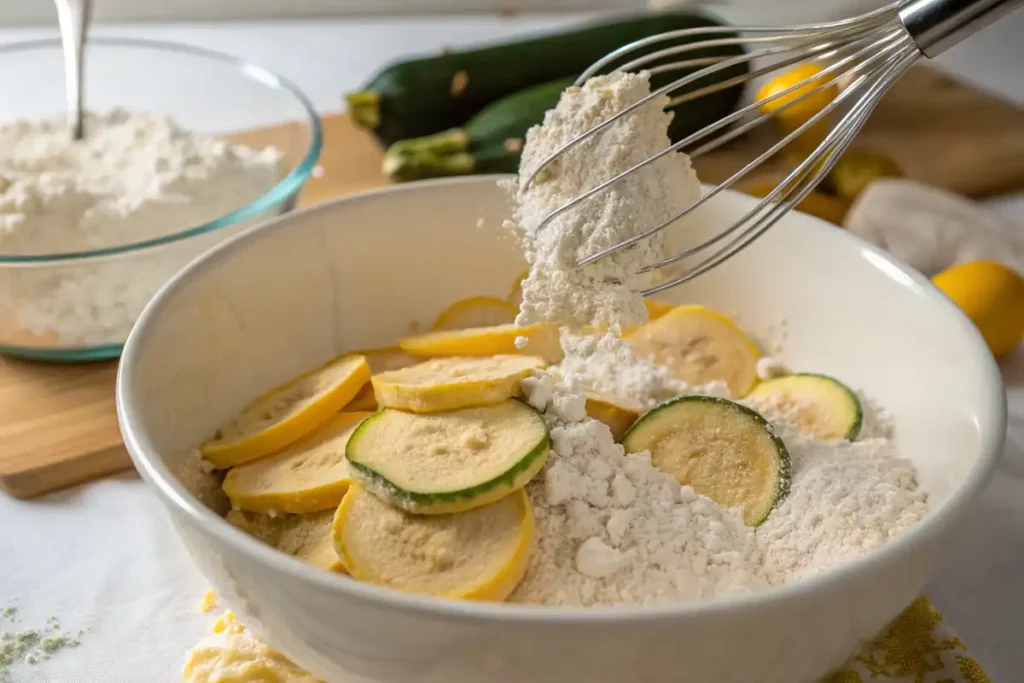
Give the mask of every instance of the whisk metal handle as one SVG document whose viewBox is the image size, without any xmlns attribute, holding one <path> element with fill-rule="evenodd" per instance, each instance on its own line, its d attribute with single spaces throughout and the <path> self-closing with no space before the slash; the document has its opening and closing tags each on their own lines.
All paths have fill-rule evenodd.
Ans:
<svg viewBox="0 0 1024 683">
<path fill-rule="evenodd" d="M 978 31 L 1023 5 L 1024 0 L 908 0 L 899 4 L 897 12 L 903 25 L 923 55 L 932 58 Z"/>
</svg>

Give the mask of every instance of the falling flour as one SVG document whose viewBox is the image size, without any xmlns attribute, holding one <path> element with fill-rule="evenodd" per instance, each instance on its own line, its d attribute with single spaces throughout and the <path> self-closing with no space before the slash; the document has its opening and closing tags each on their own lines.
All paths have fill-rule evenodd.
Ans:
<svg viewBox="0 0 1024 683">
<path fill-rule="evenodd" d="M 591 79 L 580 88 L 569 88 L 541 124 L 527 132 L 517 187 L 514 220 L 509 223 L 522 242 L 531 273 L 522 285 L 523 300 L 517 322 L 521 325 L 548 322 L 574 329 L 589 325 L 624 325 L 645 322 L 648 314 L 636 292 L 654 283 L 654 274 L 639 272 L 667 256 L 665 232 L 585 266 L 576 267 L 577 261 L 669 220 L 700 198 L 701 187 L 687 156 L 673 152 L 543 225 L 544 218 L 578 196 L 669 147 L 667 128 L 672 115 L 662 110 L 669 100 L 663 97 L 644 105 L 546 166 L 529 187 L 525 182 L 544 160 L 575 137 L 650 94 L 647 75 L 618 73 Z"/>
</svg>

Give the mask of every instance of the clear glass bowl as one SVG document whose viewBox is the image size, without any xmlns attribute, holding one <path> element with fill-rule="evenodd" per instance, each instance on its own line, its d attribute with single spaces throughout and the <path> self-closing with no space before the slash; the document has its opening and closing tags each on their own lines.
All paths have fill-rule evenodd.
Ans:
<svg viewBox="0 0 1024 683">
<path fill-rule="evenodd" d="M 182 225 L 180 231 L 162 237 L 90 251 L 55 254 L 12 255 L 0 253 L 0 353 L 41 360 L 80 361 L 118 357 L 136 316 L 161 285 L 191 259 L 215 244 L 268 217 L 290 211 L 318 159 L 322 145 L 321 121 L 309 101 L 293 84 L 260 67 L 220 53 L 167 42 L 97 37 L 88 42 L 84 80 L 86 108 L 97 113 L 120 107 L 132 112 L 171 116 L 181 126 L 194 131 L 225 136 L 264 127 L 281 126 L 272 142 L 282 154 L 282 180 L 258 197 L 202 224 Z M 26 118 L 64 115 L 62 56 L 58 39 L 0 45 L 0 123 Z"/>
</svg>

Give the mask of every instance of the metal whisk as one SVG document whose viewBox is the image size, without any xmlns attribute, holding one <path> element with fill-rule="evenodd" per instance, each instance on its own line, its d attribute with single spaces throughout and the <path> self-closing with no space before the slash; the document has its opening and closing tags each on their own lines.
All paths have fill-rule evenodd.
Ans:
<svg viewBox="0 0 1024 683">
<path fill-rule="evenodd" d="M 1024 0 L 905 0 L 875 11 L 842 21 L 786 27 L 714 27 L 673 31 L 633 42 L 603 57 L 580 76 L 576 85 L 643 50 L 643 54 L 610 70 L 619 72 L 645 69 L 652 74 L 703 67 L 666 85 L 570 141 L 543 161 L 527 180 L 527 188 L 544 168 L 567 151 L 658 97 L 669 96 L 672 107 L 802 62 L 815 62 L 823 67 L 815 76 L 739 110 L 677 142 L 652 157 L 611 178 L 553 211 L 541 223 L 540 230 L 559 216 L 667 154 L 686 149 L 692 159 L 716 149 L 797 103 L 841 82 L 845 85 L 829 104 L 746 166 L 671 219 L 577 262 L 581 267 L 657 234 L 737 182 L 820 122 L 835 121 L 822 141 L 778 186 L 737 222 L 712 237 L 680 253 L 644 267 L 643 272 L 651 272 L 696 256 L 681 274 L 641 292 L 647 296 L 678 285 L 715 268 L 751 244 L 808 195 L 827 174 L 861 128 L 886 91 L 920 58 L 935 56 L 1023 4 Z M 666 59 L 709 48 L 743 45 L 745 54 L 728 57 L 699 57 L 664 63 Z M 745 74 L 698 88 L 701 80 L 746 63 L 753 65 Z M 781 99 L 773 113 L 755 115 L 761 106 Z M 653 45 L 686 39 L 687 43 L 650 51 Z"/>
</svg>

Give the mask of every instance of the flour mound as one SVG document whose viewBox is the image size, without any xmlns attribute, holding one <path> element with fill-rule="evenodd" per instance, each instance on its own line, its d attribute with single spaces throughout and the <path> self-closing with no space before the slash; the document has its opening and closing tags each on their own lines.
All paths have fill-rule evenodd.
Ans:
<svg viewBox="0 0 1024 683">
<path fill-rule="evenodd" d="M 724 382 L 718 382 L 700 387 L 693 387 L 674 377 L 666 367 L 635 356 L 631 345 L 613 333 L 598 335 L 579 336 L 564 332 L 560 338 L 565 355 L 563 361 L 552 370 L 561 376 L 575 375 L 584 387 L 598 392 L 635 400 L 647 407 L 676 396 L 689 393 L 698 393 L 727 397 L 728 389 Z"/>
<path fill-rule="evenodd" d="M 640 274 L 641 268 L 667 257 L 665 232 L 580 269 L 577 261 L 674 217 L 700 197 L 701 186 L 685 154 L 671 153 L 600 193 L 540 228 L 543 218 L 569 201 L 670 146 L 667 130 L 672 115 L 663 111 L 669 100 L 663 96 L 622 117 L 602 132 L 564 154 L 540 173 L 528 189 L 525 182 L 542 161 L 574 138 L 650 94 L 647 74 L 618 73 L 591 79 L 581 87 L 568 88 L 555 108 L 548 112 L 543 123 L 527 132 L 517 188 L 514 221 L 509 224 L 520 236 L 531 273 L 523 283 L 523 301 L 517 323 L 524 326 L 542 321 L 576 329 L 589 325 L 625 325 L 645 322 L 648 314 L 636 292 L 654 283 L 654 274 Z"/>
</svg>

